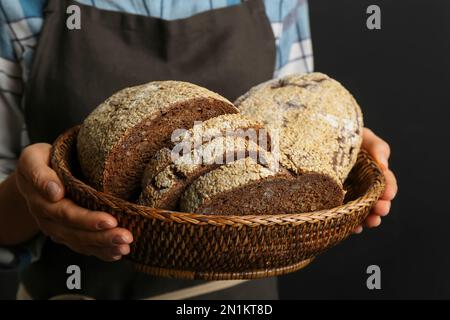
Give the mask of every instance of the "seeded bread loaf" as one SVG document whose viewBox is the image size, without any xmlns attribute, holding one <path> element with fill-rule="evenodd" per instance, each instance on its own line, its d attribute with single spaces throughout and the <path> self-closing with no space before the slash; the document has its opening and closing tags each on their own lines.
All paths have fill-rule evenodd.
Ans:
<svg viewBox="0 0 450 320">
<path fill-rule="evenodd" d="M 242 215 L 285 214 L 307 212 L 335 207 L 341 204 L 345 193 L 334 180 L 328 176 L 315 173 L 307 173 L 298 175 L 282 167 L 274 171 L 272 166 L 265 166 L 254 161 L 250 156 L 219 167 L 205 174 L 194 181 L 185 191 L 180 200 L 180 211 L 209 214 Z M 327 190 L 326 194 L 322 190 Z"/>
<path fill-rule="evenodd" d="M 198 178 L 186 189 L 180 200 L 180 209 L 187 212 L 229 214 L 299 213 L 331 208 L 342 204 L 344 196 L 343 183 L 356 160 L 360 147 L 363 121 L 359 106 L 349 92 L 336 81 L 323 74 L 313 73 L 305 75 L 294 75 L 266 82 L 253 88 L 234 103 L 241 113 L 264 123 L 274 141 L 272 145 L 279 145 L 280 170 L 276 171 L 269 170 L 247 158 L 219 167 Z"/>
<path fill-rule="evenodd" d="M 171 134 L 175 129 L 192 127 L 195 121 L 202 121 L 222 114 L 239 112 L 228 100 L 208 90 L 190 83 L 175 81 L 158 81 L 121 90 L 113 95 L 95 109 L 85 120 L 81 126 L 77 141 L 78 159 L 84 176 L 88 182 L 97 189 L 125 199 L 135 199 L 139 194 L 141 179 L 146 163 L 160 149 L 170 144 Z"/>
<path fill-rule="evenodd" d="M 284 167 L 297 174 L 308 173 L 316 173 L 326 175 L 332 178 L 341 185 L 356 161 L 362 138 L 362 131 L 363 121 L 361 111 L 354 98 L 341 84 L 324 74 L 317 73 L 302 75 L 293 75 L 263 83 L 253 88 L 234 103 L 241 113 L 264 123 L 268 128 L 273 138 L 278 137 L 281 163 Z"/>
<path fill-rule="evenodd" d="M 224 164 L 249 156 L 258 159 L 258 145 L 267 150 L 270 141 L 267 137 L 267 133 L 260 122 L 249 119 L 239 114 L 228 114 L 216 117 L 196 125 L 184 134 L 181 140 L 184 146 L 188 146 L 187 151 L 180 154 L 172 149 L 164 148 L 158 151 L 153 159 L 147 164 L 142 181 L 142 193 L 137 203 L 157 208 L 173 210 L 177 209 L 179 197 L 187 186 L 198 177 Z M 196 138 L 201 140 L 195 143 Z"/>
</svg>

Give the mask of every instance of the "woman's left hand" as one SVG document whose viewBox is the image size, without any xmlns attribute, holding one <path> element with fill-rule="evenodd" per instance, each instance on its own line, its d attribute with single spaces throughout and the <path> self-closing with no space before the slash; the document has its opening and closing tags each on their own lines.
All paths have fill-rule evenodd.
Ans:
<svg viewBox="0 0 450 320">
<path fill-rule="evenodd" d="M 381 225 L 381 217 L 385 216 L 389 213 L 391 206 L 391 202 L 396 195 L 398 188 L 396 178 L 392 171 L 389 168 L 390 147 L 388 143 L 379 137 L 368 128 L 363 128 L 363 137 L 362 148 L 369 152 L 369 153 L 380 165 L 386 178 L 386 186 L 385 191 L 373 208 L 362 225 L 358 226 L 355 230 L 355 233 L 361 233 L 364 227 L 372 228 Z"/>
</svg>

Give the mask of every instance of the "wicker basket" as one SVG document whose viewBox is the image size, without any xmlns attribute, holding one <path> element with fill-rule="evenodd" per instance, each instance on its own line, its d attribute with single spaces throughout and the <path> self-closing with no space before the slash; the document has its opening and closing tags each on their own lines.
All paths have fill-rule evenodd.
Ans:
<svg viewBox="0 0 450 320">
<path fill-rule="evenodd" d="M 154 275 L 188 279 L 223 280 L 228 279 L 252 279 L 284 274 L 298 270 L 310 263 L 315 256 L 346 238 L 365 218 L 384 190 L 385 182 L 382 172 L 365 151 L 361 152 L 356 163 L 345 184 L 347 192 L 345 204 L 333 209 L 301 214 L 230 216 L 205 215 L 167 211 L 138 205 L 98 191 L 82 182 L 76 154 L 76 137 L 80 127 L 74 127 L 59 137 L 53 145 L 51 160 L 52 166 L 64 183 L 68 196 L 79 205 L 90 209 L 108 212 L 117 218 L 119 225 L 130 230 L 135 238 L 128 258 L 135 264 L 138 270 Z"/>
</svg>

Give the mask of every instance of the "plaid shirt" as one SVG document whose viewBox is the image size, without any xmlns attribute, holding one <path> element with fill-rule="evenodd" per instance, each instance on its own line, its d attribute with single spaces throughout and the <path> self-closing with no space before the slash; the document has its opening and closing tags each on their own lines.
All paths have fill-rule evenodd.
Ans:
<svg viewBox="0 0 450 320">
<path fill-rule="evenodd" d="M 0 182 L 15 168 L 17 158 L 23 147 L 29 143 L 23 118 L 22 97 L 43 22 L 43 10 L 46 0 L 0 0 Z M 276 41 L 276 67 L 274 71 L 274 78 L 294 73 L 312 72 L 313 68 L 313 62 L 312 49 L 309 26 L 308 5 L 306 0 L 264 0 L 267 15 L 270 21 Z M 118 11 L 134 14 L 163 18 L 169 20 L 185 18 L 204 11 L 239 4 L 241 0 L 203 0 L 181 1 L 159 0 L 75 0 L 81 4 L 98 7 L 98 9 Z M 0 265 L 2 259 L 0 251 Z"/>
</svg>

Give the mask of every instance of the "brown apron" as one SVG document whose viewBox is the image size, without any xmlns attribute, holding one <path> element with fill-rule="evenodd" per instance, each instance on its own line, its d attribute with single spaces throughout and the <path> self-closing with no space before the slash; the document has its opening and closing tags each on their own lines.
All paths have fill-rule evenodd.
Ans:
<svg viewBox="0 0 450 320">
<path fill-rule="evenodd" d="M 31 142 L 52 142 L 60 133 L 79 123 L 100 103 L 119 89 L 155 80 L 179 80 L 188 81 L 206 87 L 223 95 L 232 101 L 252 86 L 272 78 L 275 64 L 275 42 L 270 24 L 266 16 L 262 0 L 249 0 L 239 5 L 208 11 L 186 19 L 169 21 L 158 18 L 101 10 L 68 0 L 48 0 L 44 25 L 39 41 L 25 95 L 25 119 Z M 95 258 L 79 255 L 64 247 L 47 240 L 41 259 L 27 268 L 20 276 L 23 284 L 33 298 L 45 299 L 66 293 L 86 295 L 97 298 L 144 298 L 155 295 L 162 296 L 174 290 L 205 284 L 201 281 L 188 281 L 151 277 L 134 271 L 126 260 L 107 264 Z M 277 298 L 275 278 L 244 283 L 203 297 L 226 298 Z M 80 266 L 82 273 L 82 290 L 69 291 L 66 287 L 66 267 L 72 264 Z M 81 30 L 69 30 L 66 26 L 66 8 L 74 3 L 81 8 Z"/>
</svg>

